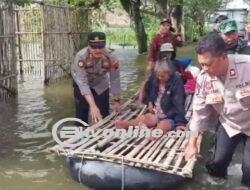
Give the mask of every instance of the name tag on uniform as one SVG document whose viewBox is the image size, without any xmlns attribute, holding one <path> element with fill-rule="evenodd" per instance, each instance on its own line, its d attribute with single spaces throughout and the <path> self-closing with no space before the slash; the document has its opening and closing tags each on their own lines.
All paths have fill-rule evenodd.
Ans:
<svg viewBox="0 0 250 190">
<path fill-rule="evenodd" d="M 247 87 L 240 88 L 240 89 L 236 91 L 236 97 L 238 100 L 248 97 L 250 97 L 250 86 L 245 86 Z"/>
<path fill-rule="evenodd" d="M 243 111 L 249 110 L 250 108 L 250 86 L 246 86 L 246 87 L 241 88 L 236 91 L 236 97 L 242 107 Z"/>
<path fill-rule="evenodd" d="M 223 102 L 223 99 L 221 95 L 219 94 L 208 94 L 206 97 L 206 104 L 218 104 Z"/>
</svg>

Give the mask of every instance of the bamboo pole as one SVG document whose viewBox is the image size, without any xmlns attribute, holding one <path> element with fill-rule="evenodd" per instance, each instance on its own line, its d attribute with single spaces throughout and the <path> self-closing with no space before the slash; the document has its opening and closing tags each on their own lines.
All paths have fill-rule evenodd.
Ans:
<svg viewBox="0 0 250 190">
<path fill-rule="evenodd" d="M 192 175 L 193 171 L 192 173 L 195 163 L 197 160 L 196 158 L 193 158 L 189 160 L 183 168 L 182 171 L 182 175 L 186 177 L 190 177 L 191 179 Z"/>
<path fill-rule="evenodd" d="M 15 35 L 0 35 L 0 38 L 5 38 L 3 39 L 10 38 L 15 38 Z"/>
<path fill-rule="evenodd" d="M 148 168 L 152 167 L 157 171 L 159 171 L 169 173 L 173 173 L 172 170 L 167 170 L 163 165 L 155 163 L 148 162 L 144 162 L 140 160 L 134 159 L 136 158 L 131 158 L 123 157 L 123 164 L 130 165 L 130 163 L 138 163 L 140 164 L 142 168 Z M 83 153 L 79 153 L 78 156 L 84 156 L 84 158 L 89 159 L 98 158 L 98 160 L 100 160 L 112 162 L 115 160 L 116 162 L 122 164 L 121 157 L 120 157 L 116 155 L 109 155 L 101 153 L 95 153 L 81 152 Z M 177 172 L 177 174 L 183 176 L 181 172 Z"/>
<path fill-rule="evenodd" d="M 0 81 L 5 81 L 10 78 L 16 77 L 18 75 L 14 74 L 9 74 L 11 75 L 5 76 L 0 78 Z"/>
<path fill-rule="evenodd" d="M 164 139 L 155 151 L 150 157 L 149 160 L 150 161 L 152 162 L 155 158 L 162 150 L 165 144 L 169 137 L 165 135 L 164 134 Z"/>
<path fill-rule="evenodd" d="M 182 162 L 184 157 L 184 153 L 182 152 L 181 152 L 178 157 L 173 167 L 173 172 L 176 173 L 180 166 Z"/>
<path fill-rule="evenodd" d="M 143 155 L 147 153 L 146 152 L 155 144 L 155 141 L 151 141 L 145 148 L 143 148 L 135 158 L 135 159 L 140 160 Z"/>
<path fill-rule="evenodd" d="M 132 112 L 132 114 L 128 115 L 128 117 L 124 119 L 130 120 L 128 119 L 130 119 L 136 115 L 139 111 L 140 110 L 134 110 L 136 111 Z M 104 144 L 103 141 L 101 145 L 104 146 L 108 143 L 115 139 L 116 139 L 116 137 L 112 137 L 106 141 L 105 142 Z M 113 146 L 114 148 L 116 146 L 116 142 L 114 145 L 105 150 L 104 149 L 104 153 L 108 153 L 109 151 L 110 149 L 111 151 Z M 117 143 L 121 141 L 126 141 L 130 139 L 131 138 L 127 139 L 120 139 Z M 100 148 L 100 145 L 99 146 Z"/>
<path fill-rule="evenodd" d="M 134 148 L 130 153 L 126 155 L 126 157 L 131 158 L 132 158 L 137 154 L 138 154 L 141 149 L 147 145 L 150 141 L 149 139 L 144 139 L 141 143 Z"/>
<path fill-rule="evenodd" d="M 158 146 L 159 148 L 159 146 L 163 140 L 164 139 L 163 136 L 159 139 L 153 141 L 157 142 L 149 149 L 149 151 L 142 157 L 142 161 L 145 161 L 145 163 L 148 159 L 154 152 L 157 148 Z"/>
<path fill-rule="evenodd" d="M 122 156 L 124 153 L 131 149 L 132 149 L 137 146 L 137 142 L 138 143 L 144 138 L 136 138 L 133 140 L 136 140 L 132 143 L 128 144 L 126 148 L 119 153 L 118 156 Z M 128 155 L 123 155 L 126 156 Z"/>
<path fill-rule="evenodd" d="M 184 155 L 183 151 L 187 144 L 188 139 L 183 136 L 179 138 L 169 137 L 165 138 L 165 136 L 160 139 L 161 140 L 151 142 L 147 139 L 139 138 L 119 139 L 115 142 L 116 139 L 104 139 L 100 138 L 100 139 L 95 138 L 88 142 L 85 148 L 84 147 L 78 148 L 72 151 L 68 152 L 65 150 L 61 152 L 62 156 L 63 154 L 68 155 L 69 154 L 76 156 L 83 156 L 87 159 L 95 159 L 118 163 L 122 164 L 121 163 L 121 155 L 124 159 L 124 164 L 141 168 L 147 168 L 155 170 L 174 174 L 179 175 L 186 177 L 192 177 L 192 171 L 195 164 L 196 160 L 191 160 L 186 163 L 182 168 L 180 167 L 183 162 Z M 100 128 L 101 126 L 103 131 L 106 128 L 113 127 L 114 123 L 114 117 L 107 121 L 107 125 L 104 126 L 99 124 L 96 128 Z M 132 113 L 128 114 L 127 118 L 133 117 L 137 114 L 141 114 L 144 113 L 143 109 L 137 109 Z M 109 143 L 108 147 L 100 152 L 96 149 L 98 143 L 103 147 Z M 88 153 L 85 151 L 92 151 L 92 153 Z M 200 147 L 199 142 L 196 146 Z M 200 142 L 201 140 L 196 141 Z M 101 139 L 103 140 L 99 141 Z"/>
<path fill-rule="evenodd" d="M 170 149 L 170 148 L 174 143 L 176 139 L 175 137 L 171 137 L 167 142 L 165 145 L 166 148 Z"/>
<path fill-rule="evenodd" d="M 160 153 L 155 159 L 154 163 L 159 163 L 169 150 L 169 149 L 175 141 L 174 138 L 168 138 L 163 150 L 160 152 Z"/>
<path fill-rule="evenodd" d="M 186 140 L 185 138 L 180 147 L 180 151 L 181 150 L 185 149 L 187 144 L 189 140 L 187 137 Z"/>
<path fill-rule="evenodd" d="M 22 54 L 21 38 L 20 35 L 17 35 L 18 36 L 17 40 L 18 38 L 17 42 L 18 40 L 18 46 L 19 58 L 18 56 L 19 60 L 22 60 L 23 59 Z M 18 34 L 18 33 L 20 30 L 20 24 L 19 13 L 20 12 L 16 11 L 16 22 L 17 30 L 16 34 Z M 20 67 L 20 73 L 21 77 L 22 77 L 24 73 L 23 66 L 23 62 L 21 61 L 19 61 Z"/>
<path fill-rule="evenodd" d="M 6 86 L 0 83 L 0 88 L 4 89 L 5 90 L 11 94 L 15 95 L 16 93 L 16 91 L 12 89 L 10 88 L 12 87 L 7 87 L 12 85 L 8 84 L 8 86 Z M 7 79 L 7 81 L 8 81 L 8 80 Z"/>
<path fill-rule="evenodd" d="M 42 55 L 42 60 L 43 58 L 42 62 L 44 69 L 44 83 L 47 83 L 49 79 L 47 67 L 46 66 L 47 62 L 45 61 L 46 59 L 45 54 L 46 56 L 46 40 L 45 33 L 46 29 L 45 22 L 45 18 L 47 21 L 45 14 L 45 8 L 44 6 L 40 6 L 41 14 L 41 34 L 42 50 L 43 54 Z"/>
<path fill-rule="evenodd" d="M 106 145 L 115 139 L 117 137 L 112 137 L 104 139 L 97 144 L 97 147 L 100 148 L 104 147 Z M 122 119 L 124 119 L 128 120 L 135 116 L 139 111 L 140 110 L 136 110 L 130 115 L 128 115 L 128 117 L 124 118 L 124 116 L 127 116 L 127 115 L 130 111 L 130 109 L 128 110 L 123 114 L 121 114 L 123 115 L 119 117 Z M 103 128 L 103 130 L 109 128 L 114 125 L 115 121 L 111 121 L 111 123 L 107 126 Z"/>
<path fill-rule="evenodd" d="M 15 38 L 14 24 L 13 3 L 11 2 L 3 2 L 0 6 L 0 37 L 1 35 L 0 42 L 0 77 L 1 75 L 0 84 L 0 95 L 3 100 L 6 100 L 12 96 L 10 95 L 15 95 L 17 94 L 17 90 L 16 75 L 13 73 L 16 73 L 15 62 L 16 62 L 15 45 Z"/>
<path fill-rule="evenodd" d="M 182 175 L 188 177 L 192 177 L 192 175 L 195 163 L 196 163 L 197 159 L 196 154 L 192 159 L 188 160 L 188 161 L 184 167 L 183 167 L 182 171 Z M 197 140 L 197 145 L 196 145 L 198 149 L 198 154 L 200 151 L 200 147 L 202 139 L 202 135 L 199 135 L 198 139 Z"/>
<path fill-rule="evenodd" d="M 113 150 L 113 149 L 117 147 L 121 144 L 125 143 L 130 140 L 132 139 L 131 138 L 127 139 L 121 139 L 106 149 L 101 153 L 107 154 Z"/>
<path fill-rule="evenodd" d="M 122 141 L 122 143 L 118 146 L 114 148 L 114 149 L 107 153 L 110 154 L 116 154 L 116 152 L 117 152 L 123 148 L 126 149 L 127 145 L 128 144 L 132 142 L 132 141 L 136 139 L 137 138 L 132 137 L 132 138 L 125 139 L 121 139 Z"/>
<path fill-rule="evenodd" d="M 113 118 L 116 116 L 116 112 L 112 112 L 109 116 L 106 117 L 101 121 L 89 127 L 92 129 L 95 130 L 106 124 L 108 122 Z M 52 147 L 51 151 L 55 151 L 56 150 L 58 151 L 63 149 L 64 148 L 59 145 L 54 145 L 56 146 Z M 71 144 L 75 142 L 76 142 L 77 139 L 73 138 L 71 139 L 69 139 L 63 142 L 66 144 Z M 132 99 L 129 100 L 122 105 L 122 109 L 125 109 L 126 108 L 128 104 L 132 102 Z M 126 110 L 124 114 L 119 117 L 123 117 L 122 118 L 125 116 L 130 112 L 130 110 Z M 105 128 L 107 128 L 113 125 L 115 123 L 109 123 L 107 127 Z M 103 131 L 99 131 L 99 135 L 100 133 L 101 132 Z"/>
<path fill-rule="evenodd" d="M 86 148 L 99 140 L 102 138 L 103 138 L 102 131 L 101 129 L 99 134 L 101 134 L 95 138 L 91 140 L 87 143 L 82 145 L 76 149 L 74 150 L 76 151 L 80 151 L 82 148 L 82 150 Z M 138 112 L 138 110 L 135 111 L 130 115 L 127 117 L 132 117 L 132 116 L 137 114 Z M 98 144 L 96 143 L 95 146 L 97 147 Z M 112 138 L 111 140 L 113 140 Z"/>
<path fill-rule="evenodd" d="M 168 154 L 167 157 L 163 163 L 163 165 L 168 165 L 166 166 L 170 165 L 171 162 L 174 158 L 176 154 L 177 150 L 180 146 L 184 139 L 184 137 L 180 137 L 173 147 L 172 148 Z"/>
</svg>

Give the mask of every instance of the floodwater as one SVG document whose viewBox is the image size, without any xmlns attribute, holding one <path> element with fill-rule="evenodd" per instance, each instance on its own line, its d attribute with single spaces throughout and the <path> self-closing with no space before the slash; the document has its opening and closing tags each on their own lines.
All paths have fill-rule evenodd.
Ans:
<svg viewBox="0 0 250 190">
<path fill-rule="evenodd" d="M 51 125 L 62 118 L 74 116 L 74 103 L 72 93 L 71 80 L 62 80 L 48 87 L 44 88 L 41 80 L 37 77 L 24 77 L 24 82 L 19 82 L 19 95 L 17 99 L 0 104 L 0 166 L 0 190 L 82 190 L 89 189 L 79 184 L 72 179 L 65 165 L 65 159 L 47 150 L 54 144 L 51 135 Z M 208 176 L 203 166 L 205 162 L 209 157 L 209 151 L 211 148 L 211 143 L 212 134 L 208 133 L 209 137 L 205 141 L 203 148 L 204 155 L 195 169 L 194 174 L 194 178 L 174 189 L 229 189 L 247 189 L 240 186 L 241 170 L 241 157 L 239 153 L 237 155 L 229 169 L 229 175 L 228 180 L 219 180 Z M 124 100 L 136 92 L 141 82 L 145 77 L 146 59 L 146 55 L 138 55 L 135 49 L 117 49 L 115 52 L 122 64 L 121 79 L 124 93 L 123 98 Z"/>
</svg>

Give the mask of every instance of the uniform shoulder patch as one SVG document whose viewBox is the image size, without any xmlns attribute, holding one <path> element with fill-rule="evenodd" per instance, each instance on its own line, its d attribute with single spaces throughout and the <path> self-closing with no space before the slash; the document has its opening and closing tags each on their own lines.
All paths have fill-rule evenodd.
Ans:
<svg viewBox="0 0 250 190">
<path fill-rule="evenodd" d="M 84 62 L 83 61 L 79 61 L 78 63 L 79 67 L 83 67 L 84 66 Z"/>
</svg>

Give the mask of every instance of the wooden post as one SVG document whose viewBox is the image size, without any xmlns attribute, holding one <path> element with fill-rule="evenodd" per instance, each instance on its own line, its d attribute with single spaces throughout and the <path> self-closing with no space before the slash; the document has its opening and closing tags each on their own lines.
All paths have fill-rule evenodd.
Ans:
<svg viewBox="0 0 250 190">
<path fill-rule="evenodd" d="M 20 29 L 20 25 L 19 14 L 19 10 L 16 10 L 16 23 L 17 21 L 16 25 L 18 34 L 17 32 L 18 49 L 18 52 L 20 68 L 20 74 L 22 79 L 23 77 L 24 72 L 23 69 L 23 63 L 22 59 L 23 59 L 22 53 L 22 49 L 21 45 L 22 46 L 21 42 L 21 38 L 19 32 L 21 32 Z"/>
<path fill-rule="evenodd" d="M 45 62 L 46 47 L 45 43 L 46 45 L 46 39 L 44 35 L 45 35 L 45 28 L 46 30 L 45 23 L 45 9 L 43 3 L 40 5 L 41 13 L 41 30 L 42 46 L 43 50 L 42 51 L 43 53 L 42 58 L 43 56 L 43 61 L 42 61 L 44 69 L 44 82 L 45 84 L 49 81 L 48 76 L 48 68 Z"/>
</svg>

